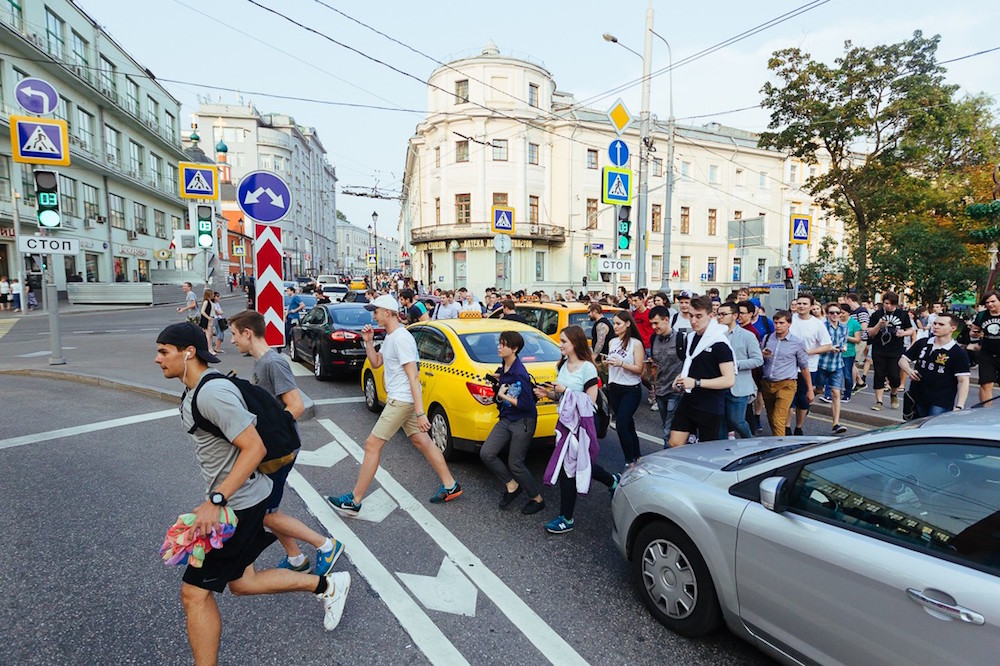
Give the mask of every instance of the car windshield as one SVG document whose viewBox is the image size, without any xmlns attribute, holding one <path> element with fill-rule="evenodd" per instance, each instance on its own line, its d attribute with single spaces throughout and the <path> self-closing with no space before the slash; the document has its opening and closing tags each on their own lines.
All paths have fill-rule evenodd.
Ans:
<svg viewBox="0 0 1000 666">
<path fill-rule="evenodd" d="M 501 363 L 497 350 L 500 331 L 491 331 L 463 334 L 459 336 L 460 340 L 473 361 L 497 365 Z M 518 355 L 523 363 L 551 362 L 559 361 L 561 355 L 559 348 L 551 340 L 539 333 L 519 331 L 524 339 L 524 347 Z"/>
<path fill-rule="evenodd" d="M 568 314 L 568 325 L 572 326 L 573 325 L 579 326 L 588 332 L 592 325 L 587 312 L 574 312 Z"/>
<path fill-rule="evenodd" d="M 377 326 L 372 313 L 361 307 L 334 307 L 329 309 L 332 321 L 335 325 L 354 328 L 360 328 L 367 325 Z"/>
</svg>

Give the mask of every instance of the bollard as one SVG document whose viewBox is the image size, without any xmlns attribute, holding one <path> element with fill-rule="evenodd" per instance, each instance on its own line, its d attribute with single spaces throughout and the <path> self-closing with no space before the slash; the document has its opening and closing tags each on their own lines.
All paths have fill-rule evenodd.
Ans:
<svg viewBox="0 0 1000 666">
<path fill-rule="evenodd" d="M 58 314 L 58 292 L 56 284 L 46 284 L 45 302 L 48 304 L 50 335 L 50 354 L 49 365 L 61 365 L 67 362 L 63 354 L 61 346 L 61 339 Z"/>
</svg>

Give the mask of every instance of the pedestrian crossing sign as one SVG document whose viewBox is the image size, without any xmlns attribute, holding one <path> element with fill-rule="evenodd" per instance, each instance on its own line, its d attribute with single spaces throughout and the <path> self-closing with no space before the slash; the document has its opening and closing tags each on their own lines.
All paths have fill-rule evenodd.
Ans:
<svg viewBox="0 0 1000 666">
<path fill-rule="evenodd" d="M 179 190 L 181 198 L 219 200 L 218 179 L 218 168 L 215 164 L 192 163 L 182 162 L 178 164 L 179 174 Z"/>
<path fill-rule="evenodd" d="M 790 244 L 806 244 L 810 243 L 811 235 L 811 215 L 797 214 L 792 214 L 790 224 Z"/>
<path fill-rule="evenodd" d="M 632 172 L 630 169 L 605 166 L 603 170 L 602 202 L 606 204 L 619 205 L 631 205 L 631 184 Z"/>
<path fill-rule="evenodd" d="M 492 234 L 504 234 L 513 235 L 515 228 L 514 209 L 506 206 L 493 206 L 491 210 L 492 230 Z"/>
<path fill-rule="evenodd" d="M 11 140 L 13 161 L 18 163 L 63 166 L 70 166 L 70 155 L 68 139 L 68 128 L 66 120 L 10 115 Z"/>
</svg>

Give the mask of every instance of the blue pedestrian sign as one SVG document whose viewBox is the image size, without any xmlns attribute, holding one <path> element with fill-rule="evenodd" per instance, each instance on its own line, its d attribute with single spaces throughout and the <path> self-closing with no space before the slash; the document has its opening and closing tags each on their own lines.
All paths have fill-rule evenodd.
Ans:
<svg viewBox="0 0 1000 666">
<path fill-rule="evenodd" d="M 179 182 L 179 193 L 182 198 L 195 199 L 206 199 L 215 200 L 219 199 L 218 176 L 218 167 L 211 164 L 180 162 L 178 166 Z"/>
<path fill-rule="evenodd" d="M 51 84 L 44 80 L 36 78 L 24 78 L 15 86 L 15 97 L 19 105 L 27 112 L 44 115 L 54 112 L 59 102 L 59 98 L 56 89 Z"/>
<path fill-rule="evenodd" d="M 10 115 L 9 119 L 10 125 L 13 161 L 18 163 L 66 166 L 70 165 L 70 153 L 68 145 L 68 129 L 66 120 Z"/>
<path fill-rule="evenodd" d="M 515 227 L 514 212 L 513 208 L 502 206 L 493 206 L 491 218 L 492 220 L 491 231 L 495 234 L 506 234 L 513 235 Z"/>
<path fill-rule="evenodd" d="M 631 183 L 632 171 L 628 169 L 611 167 L 604 167 L 603 173 L 602 202 L 606 204 L 619 205 L 631 205 Z"/>
<path fill-rule="evenodd" d="M 624 167 L 628 162 L 630 154 L 629 150 L 625 142 L 620 139 L 616 139 L 611 142 L 608 150 L 611 163 L 616 167 Z"/>
<path fill-rule="evenodd" d="M 809 244 L 811 237 L 811 215 L 797 214 L 792 214 L 790 224 L 790 244 Z"/>
<path fill-rule="evenodd" d="M 290 210 L 291 198 L 289 187 L 278 175 L 265 171 L 256 171 L 248 174 L 241 180 L 237 190 L 237 202 L 242 211 L 249 217 L 263 223 L 275 223 L 282 219 Z"/>
</svg>

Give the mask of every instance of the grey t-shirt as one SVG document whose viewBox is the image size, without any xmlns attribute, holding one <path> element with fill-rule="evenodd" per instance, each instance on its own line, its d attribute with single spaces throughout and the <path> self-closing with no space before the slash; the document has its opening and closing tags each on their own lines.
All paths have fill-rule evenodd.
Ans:
<svg viewBox="0 0 1000 666">
<path fill-rule="evenodd" d="M 185 308 L 189 308 L 184 311 L 186 317 L 192 316 L 197 309 L 198 309 L 197 298 L 193 291 L 188 291 L 185 297 Z"/>
<path fill-rule="evenodd" d="M 297 385 L 288 361 L 273 349 L 269 349 L 254 364 L 252 379 L 252 383 L 261 387 L 280 401 L 280 396 L 292 390 L 297 389 Z"/>
<path fill-rule="evenodd" d="M 214 490 L 226 477 L 232 469 L 239 451 L 231 442 L 249 426 L 256 424 L 256 416 L 248 410 L 238 388 L 227 380 L 214 379 L 203 385 L 198 396 L 198 408 L 203 417 L 219 427 L 227 439 L 218 437 L 199 428 L 190 435 L 195 443 L 195 456 L 206 485 L 206 496 Z M 228 506 L 235 510 L 252 507 L 267 498 L 271 492 L 272 482 L 267 476 L 255 471 L 239 489 L 228 498 Z M 194 390 L 188 390 L 181 404 L 181 417 L 185 430 L 190 430 L 194 423 L 191 406 Z M 210 373 L 221 374 L 214 370 L 207 370 L 206 375 Z"/>
</svg>

